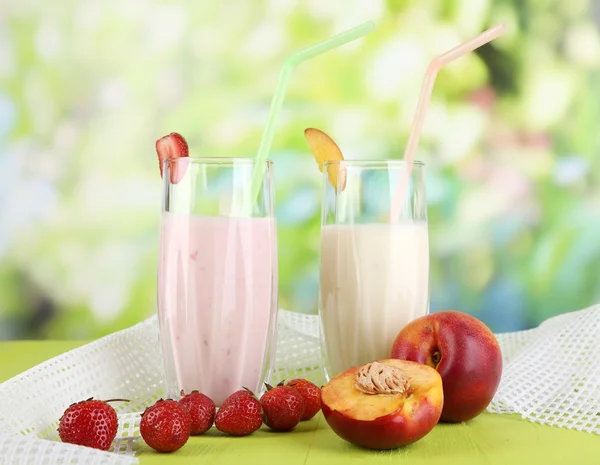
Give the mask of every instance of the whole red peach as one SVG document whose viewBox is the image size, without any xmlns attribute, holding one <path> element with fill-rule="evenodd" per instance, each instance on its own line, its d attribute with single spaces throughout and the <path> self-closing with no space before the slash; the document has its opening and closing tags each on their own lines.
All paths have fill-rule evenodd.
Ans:
<svg viewBox="0 0 600 465">
<path fill-rule="evenodd" d="M 361 366 L 351 368 L 335 376 L 321 389 L 322 411 L 327 422 L 334 432 L 343 439 L 356 445 L 372 449 L 387 449 L 398 448 L 412 443 L 420 439 L 430 432 L 439 420 L 443 404 L 443 393 L 441 377 L 433 368 L 413 362 L 397 360 L 380 360 Z"/>
<path fill-rule="evenodd" d="M 484 411 L 491 401 L 499 385 L 502 371 L 502 354 L 497 341 L 490 329 L 478 319 L 465 313 L 456 311 L 445 311 L 427 315 L 414 320 L 402 329 L 395 340 L 391 353 L 392 358 L 415 361 L 435 368 L 442 377 L 444 396 L 444 405 L 440 421 L 451 422 L 458 422 L 470 420 Z"/>
</svg>

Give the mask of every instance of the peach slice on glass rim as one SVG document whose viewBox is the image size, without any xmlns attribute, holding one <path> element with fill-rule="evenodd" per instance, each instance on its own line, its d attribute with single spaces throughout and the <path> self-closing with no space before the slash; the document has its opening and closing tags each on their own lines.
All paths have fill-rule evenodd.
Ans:
<svg viewBox="0 0 600 465">
<path fill-rule="evenodd" d="M 318 165 L 320 172 L 323 172 L 325 162 L 338 161 L 343 161 L 344 159 L 342 152 L 332 138 L 322 131 L 314 128 L 307 128 L 304 133 L 310 149 Z M 331 165 L 328 168 L 328 178 L 331 185 L 339 192 L 343 191 L 346 185 L 346 172 L 345 167 L 341 166 Z M 340 178 L 338 183 L 338 173 Z"/>
<path fill-rule="evenodd" d="M 417 441 L 429 433 L 438 422 L 443 408 L 443 393 L 441 376 L 433 368 L 414 362 L 391 359 L 386 359 L 351 368 L 335 376 L 321 390 L 322 409 L 325 419 L 334 432 L 343 439 L 358 446 L 373 449 L 392 449 L 402 447 Z"/>
</svg>

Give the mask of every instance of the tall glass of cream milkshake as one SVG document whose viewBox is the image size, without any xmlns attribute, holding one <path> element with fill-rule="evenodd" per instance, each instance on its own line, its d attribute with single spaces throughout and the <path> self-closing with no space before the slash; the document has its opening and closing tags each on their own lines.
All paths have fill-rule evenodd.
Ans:
<svg viewBox="0 0 600 465">
<path fill-rule="evenodd" d="M 326 374 L 329 378 L 351 367 L 389 357 L 392 345 L 398 333 L 408 322 L 429 312 L 429 255 L 427 214 L 424 179 L 424 164 L 416 162 L 406 185 L 407 191 L 403 207 L 398 218 L 390 218 L 390 207 L 401 173 L 405 168 L 405 161 L 358 161 L 341 160 L 324 162 L 319 311 L 321 326 L 321 343 Z M 335 179 L 337 185 L 332 185 L 329 179 Z"/>
<path fill-rule="evenodd" d="M 209 396 L 219 405 L 233 392 L 246 387 L 257 393 L 270 374 L 274 357 L 274 335 L 278 302 L 278 279 L 276 225 L 274 216 L 273 165 L 267 160 L 261 187 L 256 198 L 250 191 L 251 179 L 257 160 L 238 158 L 188 158 L 168 159 L 164 166 L 163 205 L 160 232 L 158 274 L 158 315 L 168 395 L 178 397 L 181 390 L 187 392 L 197 390 Z"/>
</svg>

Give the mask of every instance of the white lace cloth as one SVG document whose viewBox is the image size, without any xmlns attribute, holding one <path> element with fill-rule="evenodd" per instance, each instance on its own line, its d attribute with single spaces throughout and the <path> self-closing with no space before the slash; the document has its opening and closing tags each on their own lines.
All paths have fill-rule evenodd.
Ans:
<svg viewBox="0 0 600 465">
<path fill-rule="evenodd" d="M 110 335 L 47 361 L 1 384 L 0 390 L 0 455 L 4 464 L 82 464 L 89 465 L 138 463 L 135 453 L 139 438 L 139 412 L 160 397 L 163 390 L 161 358 L 156 316 L 129 328 Z M 508 414 L 515 413 L 530 421 L 600 434 L 600 304 L 587 309 L 558 316 L 531 330 L 496 335 L 503 351 L 504 365 L 502 381 L 495 397 L 488 409 L 491 413 Z M 321 366 L 318 317 L 279 310 L 276 361 L 271 383 L 290 377 L 304 377 L 321 386 L 325 381 Z M 97 398 L 129 398 L 132 402 L 115 405 L 119 415 L 119 430 L 110 452 L 104 452 L 60 442 L 56 431 L 58 419 L 70 403 L 93 396 Z"/>
</svg>

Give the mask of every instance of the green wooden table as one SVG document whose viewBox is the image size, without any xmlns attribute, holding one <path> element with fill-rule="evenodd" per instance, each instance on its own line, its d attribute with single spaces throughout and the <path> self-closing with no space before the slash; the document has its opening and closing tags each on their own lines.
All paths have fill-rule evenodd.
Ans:
<svg viewBox="0 0 600 465">
<path fill-rule="evenodd" d="M 420 441 L 401 450 L 393 451 L 365 451 L 340 440 L 328 427 L 320 414 L 311 421 L 302 423 L 292 433 L 273 433 L 264 427 L 252 436 L 241 438 L 229 438 L 213 430 L 204 436 L 194 437 L 179 451 L 168 455 L 155 453 L 144 445 L 138 456 L 142 465 L 203 463 L 218 464 L 256 464 L 264 465 L 284 463 L 288 465 L 333 464 L 390 464 L 394 463 L 414 465 L 423 464 L 433 465 L 506 464 L 512 465 L 587 464 L 600 464 L 600 436 L 530 423 L 515 416 L 483 414 L 474 420 L 465 424 L 448 425 L 440 424 L 428 435 Z M 0 342 L 0 383 L 35 365 L 84 343 L 69 341 L 16 341 L 12 342 Z"/>
</svg>

